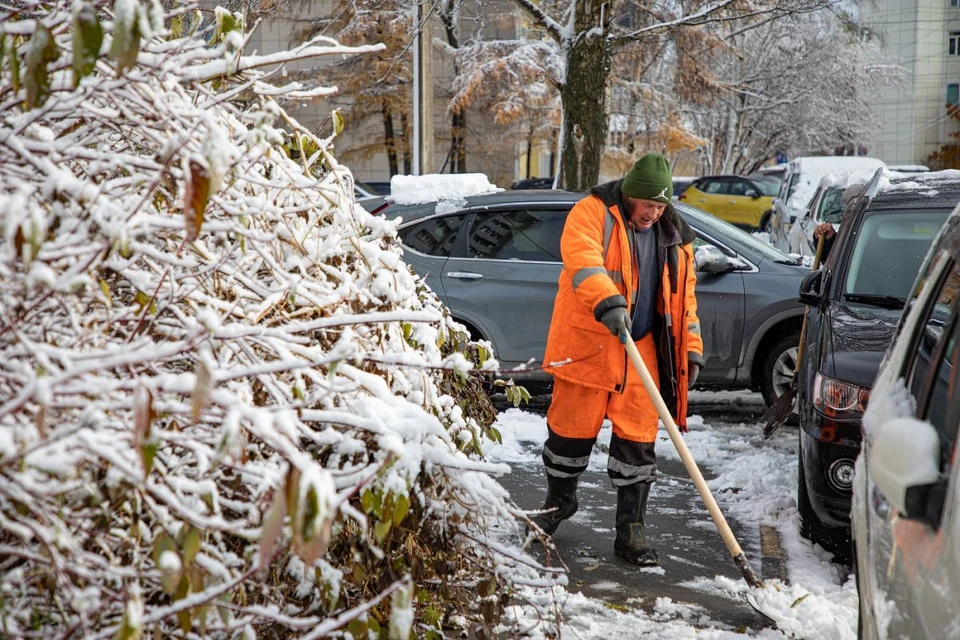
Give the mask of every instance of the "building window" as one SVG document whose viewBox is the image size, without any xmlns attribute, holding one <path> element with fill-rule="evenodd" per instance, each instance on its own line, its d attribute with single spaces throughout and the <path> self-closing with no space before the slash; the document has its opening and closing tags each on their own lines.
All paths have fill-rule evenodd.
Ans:
<svg viewBox="0 0 960 640">
<path fill-rule="evenodd" d="M 950 0 L 950 5 L 954 7 L 956 7 L 960 6 L 960 0 Z"/>
<path fill-rule="evenodd" d="M 951 32 L 949 36 L 949 43 L 948 47 L 949 55 L 955 56 L 956 55 L 960 55 L 960 32 Z"/>
<path fill-rule="evenodd" d="M 947 85 L 947 103 L 951 105 L 955 105 L 960 104 L 960 83 L 952 83 Z"/>
</svg>

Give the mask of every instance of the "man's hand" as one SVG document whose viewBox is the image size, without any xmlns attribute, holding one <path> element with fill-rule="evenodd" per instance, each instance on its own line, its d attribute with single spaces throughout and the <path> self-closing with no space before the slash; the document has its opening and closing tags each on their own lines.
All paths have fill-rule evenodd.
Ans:
<svg viewBox="0 0 960 640">
<path fill-rule="evenodd" d="M 829 240 L 835 236 L 836 232 L 832 224 L 827 222 L 824 222 L 816 226 L 813 233 L 814 238 L 818 239 L 822 236 Z"/>
<path fill-rule="evenodd" d="M 621 337 L 621 335 L 629 336 L 629 316 L 625 307 L 614 307 L 603 313 L 600 320 L 614 336 Z"/>
</svg>

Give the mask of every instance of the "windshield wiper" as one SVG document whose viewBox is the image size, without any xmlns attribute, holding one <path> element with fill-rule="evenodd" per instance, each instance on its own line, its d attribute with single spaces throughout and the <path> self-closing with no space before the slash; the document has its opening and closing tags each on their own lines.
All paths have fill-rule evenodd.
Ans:
<svg viewBox="0 0 960 640">
<path fill-rule="evenodd" d="M 894 296 L 873 294 L 860 294 L 854 293 L 852 294 L 844 294 L 844 299 L 851 302 L 858 302 L 868 304 L 882 308 L 891 309 L 903 309 L 906 299 Z"/>
</svg>

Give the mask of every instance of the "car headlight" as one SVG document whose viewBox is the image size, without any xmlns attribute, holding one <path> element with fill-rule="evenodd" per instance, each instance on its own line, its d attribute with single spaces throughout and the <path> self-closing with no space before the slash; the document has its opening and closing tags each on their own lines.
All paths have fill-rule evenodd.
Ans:
<svg viewBox="0 0 960 640">
<path fill-rule="evenodd" d="M 861 417 L 865 411 L 869 397 L 869 389 L 831 378 L 817 372 L 814 382 L 813 402 L 817 410 L 828 417 L 841 419 Z"/>
</svg>

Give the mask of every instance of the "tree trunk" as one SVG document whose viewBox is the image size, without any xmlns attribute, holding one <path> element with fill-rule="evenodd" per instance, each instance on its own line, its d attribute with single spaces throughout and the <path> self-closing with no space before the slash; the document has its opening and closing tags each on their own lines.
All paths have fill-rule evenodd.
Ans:
<svg viewBox="0 0 960 640">
<path fill-rule="evenodd" d="M 402 148 L 403 155 L 404 175 L 412 175 L 412 165 L 411 146 L 407 135 L 408 127 L 408 120 L 405 113 L 401 113 L 401 128 L 404 133 L 402 139 L 403 143 Z"/>
<path fill-rule="evenodd" d="M 568 52 L 566 77 L 560 93 L 563 110 L 563 124 L 560 183 L 564 188 L 572 190 L 586 190 L 596 185 L 599 177 L 601 156 L 606 143 L 607 129 L 607 81 L 611 66 L 611 53 L 606 42 L 607 25 L 601 25 L 601 2 L 597 0 L 579 0 L 574 3 L 576 15 L 574 33 L 583 34 L 574 40 Z M 600 27 L 602 34 L 586 32 Z"/>
<path fill-rule="evenodd" d="M 388 103 L 384 101 L 382 107 L 382 113 L 384 125 L 386 151 L 387 151 L 389 169 L 391 177 L 399 173 L 397 146 L 397 141 L 393 125 L 391 110 Z"/>
<path fill-rule="evenodd" d="M 466 112 L 452 113 L 451 120 L 451 143 L 449 155 L 450 173 L 466 173 Z M 459 1 L 454 0 L 440 4 L 438 13 L 444 26 L 447 41 L 451 48 L 456 49 L 460 48 L 459 40 L 457 32 L 456 17 L 459 10 Z M 454 57 L 454 75 L 458 76 L 461 71 Z"/>
<path fill-rule="evenodd" d="M 453 113 L 451 117 L 451 137 L 450 160 L 450 173 L 466 173 L 466 147 L 465 143 L 466 127 L 466 112 L 461 113 Z"/>
</svg>

